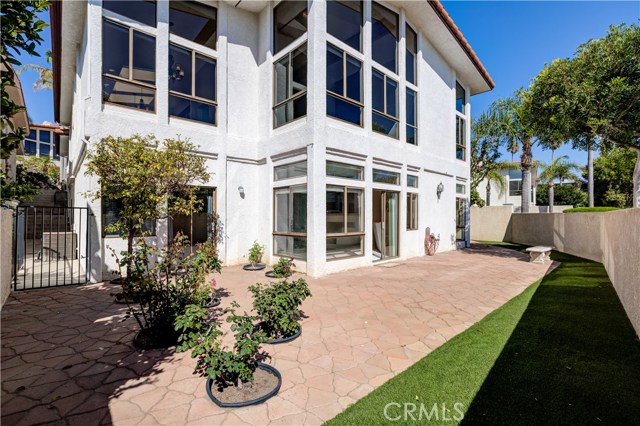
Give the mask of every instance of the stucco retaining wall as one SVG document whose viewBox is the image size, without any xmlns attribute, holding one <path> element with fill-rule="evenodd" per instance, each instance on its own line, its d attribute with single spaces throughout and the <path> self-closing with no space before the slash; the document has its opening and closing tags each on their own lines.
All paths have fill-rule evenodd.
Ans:
<svg viewBox="0 0 640 426">
<path fill-rule="evenodd" d="M 626 209 L 626 210 L 598 213 L 581 213 L 525 214 L 519 213 L 511 215 L 511 238 L 506 241 L 530 245 L 550 245 L 560 251 L 603 263 L 623 305 L 636 331 L 640 336 L 640 209 Z"/>
<path fill-rule="evenodd" d="M 11 291 L 12 252 L 13 230 L 13 211 L 5 208 L 0 208 L 0 260 L 1 264 L 0 273 L 0 306 L 3 306 L 7 299 Z"/>
<path fill-rule="evenodd" d="M 471 223 L 471 239 L 478 241 L 509 241 L 511 238 L 511 228 L 510 223 L 512 212 L 512 206 L 486 206 L 481 208 L 476 206 L 470 207 Z"/>
</svg>

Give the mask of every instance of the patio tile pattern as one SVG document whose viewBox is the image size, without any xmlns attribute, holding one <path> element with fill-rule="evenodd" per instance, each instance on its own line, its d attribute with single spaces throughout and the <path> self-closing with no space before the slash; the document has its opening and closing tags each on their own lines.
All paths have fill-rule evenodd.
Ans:
<svg viewBox="0 0 640 426">
<path fill-rule="evenodd" d="M 552 265 L 529 264 L 527 255 L 495 247 L 476 246 L 468 250 L 440 253 L 435 256 L 401 261 L 398 266 L 362 268 L 309 280 L 313 297 L 304 302 L 305 318 L 301 337 L 287 344 L 265 346 L 284 379 L 279 395 L 260 405 L 236 409 L 222 409 L 210 402 L 206 396 L 203 379 L 192 374 L 195 361 L 186 353 L 176 353 L 174 349 L 138 351 L 131 344 L 137 325 L 133 319 L 125 319 L 126 306 L 115 304 L 110 294 L 119 288 L 106 283 L 14 293 L 2 310 L 1 338 L 2 376 L 1 405 L 2 425 L 67 424 L 169 425 L 188 424 L 315 425 L 331 418 L 451 338 L 478 321 L 544 275 Z M 223 300 L 223 307 L 235 299 L 248 311 L 251 305 L 247 287 L 257 281 L 266 281 L 260 272 L 246 272 L 237 267 L 228 267 L 217 279 L 219 285 L 231 294 Z"/>
</svg>

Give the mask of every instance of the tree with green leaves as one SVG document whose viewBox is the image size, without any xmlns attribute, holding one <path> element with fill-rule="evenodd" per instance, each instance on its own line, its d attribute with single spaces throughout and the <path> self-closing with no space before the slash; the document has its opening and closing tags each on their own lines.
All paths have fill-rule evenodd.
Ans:
<svg viewBox="0 0 640 426">
<path fill-rule="evenodd" d="M 471 127 L 471 184 L 470 182 L 471 191 L 477 190 L 478 185 L 493 171 L 497 169 L 497 164 L 500 157 L 500 147 L 502 143 L 497 130 L 500 123 L 499 118 L 494 110 L 489 109 L 481 114 L 478 118 L 472 120 Z"/>
<path fill-rule="evenodd" d="M 631 148 L 622 148 L 614 147 L 601 153 L 594 163 L 595 200 L 597 206 L 609 206 L 621 208 L 633 207 L 633 178 L 634 166 L 636 162 L 636 154 Z"/>
<path fill-rule="evenodd" d="M 44 66 L 36 64 L 25 64 L 16 70 L 17 75 L 21 75 L 25 71 L 35 71 L 38 75 L 38 79 L 34 82 L 33 87 L 33 91 L 46 90 L 53 90 L 53 70 L 49 67 Z M 52 52 L 48 49 L 45 54 L 46 56 L 46 62 L 50 64 L 52 63 Z"/>
<path fill-rule="evenodd" d="M 532 150 L 534 143 L 534 131 L 530 124 L 523 107 L 523 101 L 527 95 L 523 90 L 518 90 L 514 96 L 496 101 L 489 108 L 492 114 L 496 114 L 497 124 L 497 136 L 510 153 L 515 154 L 521 151 L 520 164 L 520 168 L 522 172 L 522 184 L 523 188 L 531 188 L 531 172 L 533 164 L 533 159 Z M 531 192 L 523 189 L 521 197 L 522 213 L 528 213 L 531 202 Z"/>
<path fill-rule="evenodd" d="M 634 176 L 634 206 L 640 207 L 640 29 L 637 24 L 611 26 L 606 36 L 600 39 L 591 40 L 579 46 L 573 58 L 557 60 L 546 66 L 538 75 L 529 89 L 525 102 L 526 114 L 542 145 L 555 140 L 571 141 L 575 148 L 591 150 L 595 147 L 606 150 L 614 145 L 633 149 L 637 154 Z"/>
<path fill-rule="evenodd" d="M 25 137 L 26 129 L 14 126 L 11 118 L 25 109 L 11 100 L 8 94 L 9 87 L 15 86 L 16 73 L 13 68 L 22 64 L 15 56 L 22 53 L 37 56 L 36 48 L 43 40 L 41 33 L 47 26 L 45 22 L 37 17 L 37 13 L 45 11 L 51 2 L 43 0 L 1 0 L 0 5 L 0 52 L 1 64 L 0 68 L 1 90 L 0 122 L 1 140 L 0 158 L 5 159 L 9 158 Z"/>
<path fill-rule="evenodd" d="M 177 214 L 188 214 L 202 207 L 196 195 L 197 187 L 191 185 L 197 182 L 205 183 L 209 181 L 210 175 L 207 171 L 204 158 L 194 154 L 196 147 L 188 141 L 180 139 L 166 139 L 160 143 L 153 135 L 135 135 L 128 138 L 110 136 L 100 140 L 88 155 L 88 162 L 86 174 L 97 176 L 99 189 L 89 194 L 94 200 L 103 197 L 120 203 L 121 211 L 116 222 L 108 226 L 108 231 L 120 233 L 123 238 L 127 240 L 127 254 L 132 255 L 134 239 L 137 235 L 143 235 L 143 226 L 146 220 L 171 217 Z M 131 271 L 127 265 L 127 277 Z"/>
<path fill-rule="evenodd" d="M 580 168 L 576 163 L 569 161 L 567 154 L 554 159 L 548 164 L 541 164 L 541 170 L 539 174 L 540 181 L 548 186 L 548 198 L 549 212 L 553 212 L 554 200 L 554 191 L 555 181 L 558 180 L 561 187 L 565 180 L 570 180 L 576 182 L 580 181 L 579 173 Z"/>
</svg>

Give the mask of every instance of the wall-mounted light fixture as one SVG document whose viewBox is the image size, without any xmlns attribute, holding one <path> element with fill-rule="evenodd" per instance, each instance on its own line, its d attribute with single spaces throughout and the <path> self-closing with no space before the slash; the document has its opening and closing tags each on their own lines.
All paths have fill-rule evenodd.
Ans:
<svg viewBox="0 0 640 426">
<path fill-rule="evenodd" d="M 241 198 L 244 199 L 245 197 L 245 191 L 243 186 L 242 185 L 238 187 L 238 190 Z"/>
<path fill-rule="evenodd" d="M 440 199 L 441 195 L 444 190 L 444 186 L 442 182 L 440 182 L 437 187 L 437 194 L 438 200 Z"/>
</svg>

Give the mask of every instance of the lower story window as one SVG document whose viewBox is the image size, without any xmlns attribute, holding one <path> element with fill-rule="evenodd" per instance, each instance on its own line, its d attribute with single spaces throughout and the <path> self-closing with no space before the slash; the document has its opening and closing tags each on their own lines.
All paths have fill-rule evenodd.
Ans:
<svg viewBox="0 0 640 426">
<path fill-rule="evenodd" d="M 105 196 L 102 196 L 102 235 L 106 237 L 109 236 L 120 236 L 123 230 L 113 229 L 113 227 L 120 219 L 121 212 L 123 208 L 123 203 L 119 200 L 112 200 Z M 156 233 L 156 221 L 153 219 L 148 219 L 143 222 L 142 229 L 135 236 L 154 236 Z"/>
<path fill-rule="evenodd" d="M 465 198 L 456 198 L 456 240 L 466 240 L 466 216 L 466 207 L 467 203 Z"/>
<path fill-rule="evenodd" d="M 301 259 L 306 259 L 307 231 L 307 190 L 306 185 L 300 185 L 274 189 L 274 228 L 273 232 L 274 244 L 274 254 Z"/>
<path fill-rule="evenodd" d="M 364 232 L 364 189 L 339 186 L 327 186 L 326 197 L 326 224 L 327 228 L 326 245 L 326 256 L 328 260 L 360 256 L 364 254 L 363 248 Z"/>
<path fill-rule="evenodd" d="M 418 194 L 414 193 L 407 193 L 407 230 L 418 230 Z"/>
<path fill-rule="evenodd" d="M 512 196 L 520 196 L 522 193 L 522 180 L 510 180 L 509 183 L 509 195 Z"/>
</svg>

